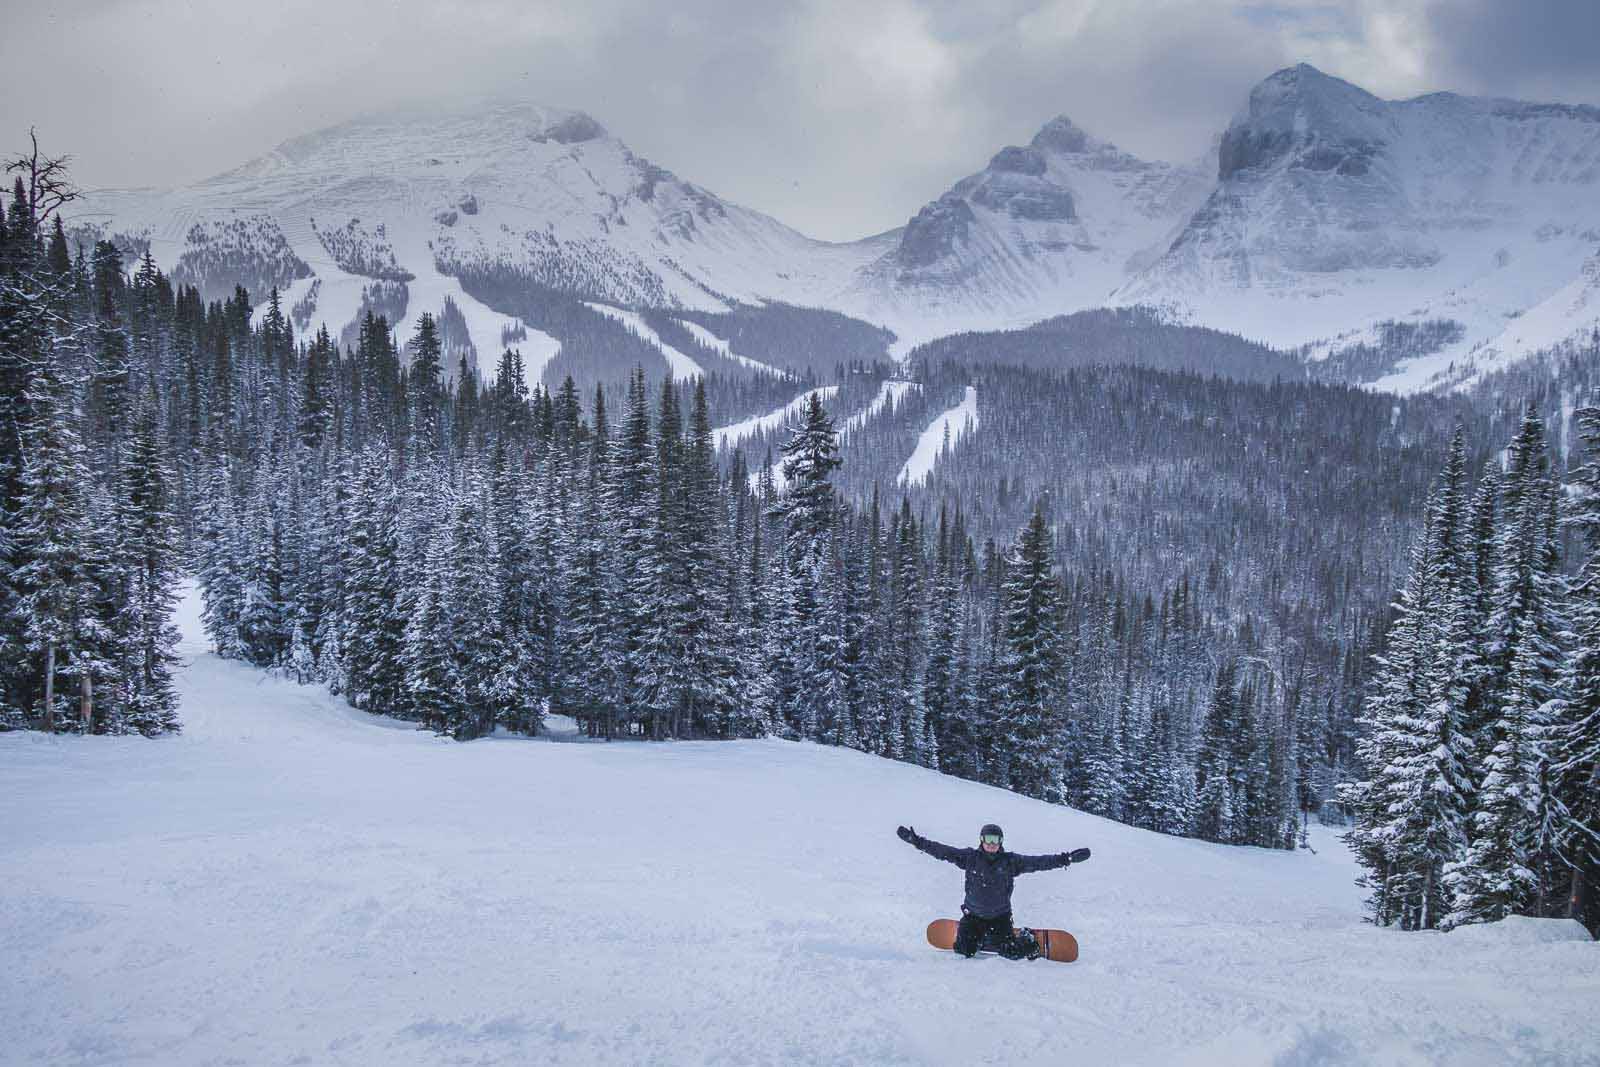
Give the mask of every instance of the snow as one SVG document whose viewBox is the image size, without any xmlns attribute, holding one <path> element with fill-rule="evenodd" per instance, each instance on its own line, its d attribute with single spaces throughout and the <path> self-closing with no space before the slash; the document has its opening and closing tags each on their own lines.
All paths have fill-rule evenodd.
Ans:
<svg viewBox="0 0 1600 1067">
<path fill-rule="evenodd" d="M 549 744 L 507 737 L 457 745 L 348 708 L 339 700 L 201 652 L 193 595 L 181 605 L 183 735 L 162 740 L 1 735 L 0 946 L 5 1064 L 621 1064 L 625 1063 L 1300 1064 L 1592 1062 L 1600 1031 L 1600 948 L 1558 924 L 1408 935 L 1361 923 L 1355 863 L 1330 832 L 1313 828 L 1314 854 L 1225 847 L 1165 837 L 858 752 L 785 742 Z M 984 821 L 998 821 L 1021 852 L 1092 847 L 1088 863 L 1019 878 L 1015 899 L 1020 920 L 1072 930 L 1083 949 L 1075 965 L 958 958 L 924 944 L 926 922 L 957 913 L 961 873 L 896 841 L 895 824 L 963 845 Z"/>
<path fill-rule="evenodd" d="M 798 421 L 802 412 L 813 396 L 826 400 L 838 392 L 839 386 L 825 386 L 806 391 L 787 404 L 771 412 L 749 418 L 713 431 L 715 448 L 731 447 L 761 431 L 772 431 Z"/>
<path fill-rule="evenodd" d="M 947 437 L 952 449 L 966 435 L 977 430 L 979 422 L 976 387 L 968 385 L 961 403 L 937 416 L 922 433 L 913 452 L 898 476 L 898 481 L 913 484 L 927 479 L 944 448 Z"/>
<path fill-rule="evenodd" d="M 524 374 L 530 393 L 541 380 L 545 369 L 560 351 L 560 341 L 553 336 L 525 324 L 526 339 L 511 342 L 509 347 L 518 349 L 524 358 Z M 493 373 L 491 368 L 485 373 Z"/>
<path fill-rule="evenodd" d="M 919 382 L 896 379 L 887 379 L 881 385 L 879 391 L 868 405 L 848 418 L 839 428 L 841 441 L 846 438 L 854 431 L 863 426 L 892 402 L 897 405 L 908 391 L 922 388 Z"/>
<path fill-rule="evenodd" d="M 584 301 L 585 305 L 595 311 L 619 321 L 635 334 L 660 350 L 667 361 L 674 378 L 683 379 L 702 377 L 704 372 L 693 359 L 661 339 L 654 329 L 649 326 L 638 312 L 595 302 Z"/>
<path fill-rule="evenodd" d="M 679 323 L 701 344 L 718 352 L 729 359 L 757 370 L 775 374 L 787 378 L 795 377 L 791 372 L 770 365 L 746 356 L 735 353 L 728 342 L 693 320 L 679 319 Z"/>
<path fill-rule="evenodd" d="M 363 279 L 332 265 L 309 220 L 335 229 L 359 218 L 364 233 L 385 227 L 397 266 L 415 274 L 404 337 L 448 295 L 463 307 L 482 363 L 492 363 L 504 318 L 464 296 L 451 274 L 468 265 L 548 271 L 604 305 L 726 310 L 730 301 L 827 307 L 894 330 L 890 356 L 901 360 L 918 343 L 959 331 L 1005 329 L 1085 308 L 1136 303 L 1282 347 L 1321 344 L 1388 320 L 1450 319 L 1464 326 L 1461 342 L 1400 368 L 1376 387 L 1407 392 L 1457 383 L 1600 324 L 1594 264 L 1600 225 L 1600 112 L 1440 94 L 1388 102 L 1305 67 L 1263 81 L 1239 121 L 1334 144 L 1371 141 L 1381 149 L 1359 177 L 1308 170 L 1288 160 L 1216 181 L 1217 167 L 1143 162 L 1091 138 L 1083 151 L 1046 151 L 1042 187 L 1072 199 L 1070 218 L 1011 211 L 1007 197 L 1030 184 L 1013 174 L 978 171 L 946 193 L 971 208 L 971 223 L 931 262 L 905 262 L 904 227 L 843 244 L 816 241 L 661 170 L 600 129 L 577 141 L 548 136 L 575 114 L 518 101 L 474 100 L 371 115 L 295 139 L 235 170 L 180 190 L 96 190 L 73 217 L 144 235 L 167 270 L 186 249 L 188 229 L 244 209 L 275 219 L 294 251 L 322 279 L 317 316 L 336 331 L 358 310 Z"/>
<path fill-rule="evenodd" d="M 806 391 L 787 404 L 771 412 L 714 430 L 716 447 L 732 446 L 760 431 L 772 431 L 795 421 L 812 395 L 818 395 L 825 401 L 839 392 L 839 386 L 826 386 Z M 866 406 L 839 425 L 839 435 L 842 440 L 887 406 L 891 400 L 898 403 L 908 390 L 921 388 L 919 382 L 891 379 L 883 382 L 878 392 Z M 781 470 L 775 472 L 775 477 L 781 485 L 782 477 Z"/>
</svg>

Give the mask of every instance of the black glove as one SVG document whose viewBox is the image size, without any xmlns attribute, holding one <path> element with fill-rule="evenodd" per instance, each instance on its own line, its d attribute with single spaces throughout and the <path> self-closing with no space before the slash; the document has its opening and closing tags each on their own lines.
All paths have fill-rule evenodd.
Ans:
<svg viewBox="0 0 1600 1067">
<path fill-rule="evenodd" d="M 1072 851 L 1069 855 L 1069 860 L 1073 863 L 1080 863 L 1089 859 L 1091 854 L 1089 848 L 1080 848 Z"/>
<path fill-rule="evenodd" d="M 914 829 L 903 825 L 897 828 L 897 835 L 902 841 L 911 842 L 916 835 Z"/>
</svg>

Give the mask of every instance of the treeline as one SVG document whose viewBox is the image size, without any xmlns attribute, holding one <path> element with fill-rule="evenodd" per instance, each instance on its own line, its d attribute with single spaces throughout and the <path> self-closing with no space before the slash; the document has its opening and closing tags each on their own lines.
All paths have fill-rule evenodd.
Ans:
<svg viewBox="0 0 1600 1067">
<path fill-rule="evenodd" d="M 1365 870 L 1370 916 L 1376 924 L 1421 929 L 1491 921 L 1511 915 L 1572 915 L 1600 933 L 1600 928 L 1600 686 L 1600 408 L 1582 407 L 1573 416 L 1589 457 L 1565 488 L 1553 477 L 1543 421 L 1530 406 L 1502 467 L 1489 463 L 1472 485 L 1460 437 L 1429 497 L 1364 717 L 1365 735 L 1358 750 L 1365 777 L 1342 791 L 1359 822 L 1348 838 Z M 1563 528 L 1582 533 L 1576 560 L 1563 560 Z"/>
<path fill-rule="evenodd" d="M 787 492 L 776 493 L 769 468 L 752 475 L 740 453 L 718 466 L 703 387 L 650 386 L 636 368 L 621 405 L 581 400 L 574 385 L 528 393 L 515 351 L 503 353 L 493 382 L 479 382 L 469 363 L 448 377 L 437 323 L 426 317 L 403 353 L 381 318 L 366 317 L 353 349 L 344 352 L 323 332 L 299 344 L 274 297 L 253 325 L 248 294 L 205 305 L 193 289 L 173 287 L 147 258 L 130 282 L 113 245 L 67 271 L 106 338 L 126 338 L 88 347 L 87 412 L 102 382 L 144 398 L 147 434 L 166 458 L 177 531 L 202 580 L 205 624 L 219 652 L 335 688 L 358 706 L 466 739 L 494 729 L 537 732 L 545 715 L 570 714 L 596 735 L 665 738 L 774 734 L 840 744 L 945 770 L 1164 830 L 1273 845 L 1289 844 L 1305 778 L 1272 662 L 1242 656 L 1218 684 L 1209 661 L 1218 631 L 1189 582 L 1147 591 L 1104 571 L 1067 571 L 1043 510 L 1018 537 L 973 539 L 958 503 L 925 513 L 908 502 L 848 504 L 837 490 L 838 440 L 819 404 L 784 450 Z M 27 684 L 41 675 L 43 645 L 17 660 Z M 84 626 L 64 660 L 88 663 Z M 95 436 L 87 454 L 110 454 L 106 437 Z M 172 553 L 161 586 L 171 598 Z"/>
<path fill-rule="evenodd" d="M 1151 308 L 1135 307 L 1088 310 L 1047 319 L 1021 329 L 956 333 L 916 346 L 909 358 L 932 365 L 949 361 L 970 365 L 997 364 L 1055 371 L 1113 365 L 1218 375 L 1237 381 L 1305 380 L 1306 363 L 1292 355 L 1226 332 L 1169 322 Z"/>
<path fill-rule="evenodd" d="M 58 226 L 50 242 L 13 206 L 33 264 L 13 287 L 6 354 L 21 399 L 56 375 L 73 395 L 59 404 L 7 401 L 18 444 L 6 519 L 71 511 L 24 507 L 29 455 L 81 454 L 81 467 L 53 480 L 91 503 L 160 499 L 167 540 L 144 617 L 127 612 L 134 578 L 96 578 L 108 530 L 135 546 L 137 530 L 105 503 L 58 527 L 79 588 L 102 588 L 98 614 L 63 609 L 56 631 L 23 618 L 40 600 L 18 553 L 8 555 L 9 722 L 58 728 L 65 716 L 43 700 L 53 639 L 66 687 L 137 647 L 155 678 L 170 660 L 174 545 L 200 574 L 208 632 L 220 653 L 331 686 L 357 706 L 465 739 L 496 729 L 536 733 L 548 714 L 571 715 L 595 735 L 663 738 L 777 735 L 858 747 L 1170 833 L 1278 847 L 1291 846 L 1298 815 L 1317 807 L 1349 765 L 1367 660 L 1382 631 L 1389 572 L 1442 446 L 1436 424 L 1450 406 L 1309 385 L 1254 385 L 1130 367 L 1052 371 L 969 362 L 922 363 L 919 386 L 841 443 L 820 403 L 782 446 L 783 492 L 768 465 L 711 448 L 719 376 L 685 385 L 632 362 L 625 386 L 526 386 L 520 355 L 508 348 L 487 381 L 458 353 L 453 375 L 439 324 L 428 316 L 403 346 L 380 315 L 366 314 L 348 348 L 322 332 L 298 342 L 274 292 L 255 314 L 245 290 L 209 304 L 144 260 L 130 279 L 114 245 L 72 259 Z M 916 421 L 976 382 L 982 421 L 916 488 L 895 482 Z M 108 666 L 89 685 L 113 730 L 132 686 Z M 138 425 L 163 479 L 156 495 L 126 469 Z M 840 363 L 850 411 L 878 392 L 879 373 Z M 864 347 L 874 338 L 795 308 L 760 327 L 800 321 Z M 563 304 L 588 326 L 605 317 Z"/>
<path fill-rule="evenodd" d="M 70 254 L 57 209 L 71 197 L 60 178 L 59 163 L 33 155 L 12 168 L 21 170 L 0 224 L 0 727 L 155 735 L 178 728 L 171 675 L 176 637 L 171 621 L 179 563 L 172 510 L 175 499 L 160 386 L 169 349 L 158 308 L 171 289 L 147 259 L 129 282 L 116 247 L 101 241 L 90 256 Z"/>
</svg>

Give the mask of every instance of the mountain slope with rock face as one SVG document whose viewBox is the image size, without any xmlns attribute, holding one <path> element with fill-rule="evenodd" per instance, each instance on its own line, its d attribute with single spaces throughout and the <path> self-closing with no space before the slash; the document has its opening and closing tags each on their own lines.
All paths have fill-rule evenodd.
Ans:
<svg viewBox="0 0 1600 1067">
<path fill-rule="evenodd" d="M 247 282 L 257 300 L 276 285 L 304 329 L 325 323 L 335 334 L 369 307 L 405 307 L 398 326 L 406 337 L 423 311 L 440 314 L 446 297 L 462 312 L 481 360 L 499 350 L 502 334 L 520 328 L 514 316 L 488 308 L 462 290 L 455 278 L 465 270 L 512 269 L 550 289 L 614 305 L 726 311 L 728 300 L 755 302 L 774 295 L 813 305 L 841 289 L 852 271 L 877 257 L 882 241 L 837 245 L 811 240 L 766 215 L 731 204 L 636 155 L 587 114 L 520 103 L 481 103 L 451 108 L 410 108 L 363 118 L 290 140 L 258 159 L 186 189 L 109 191 L 94 194 L 77 221 L 84 236 L 118 236 L 129 249 L 149 247 L 163 267 L 194 262 L 205 268 L 189 272 L 209 300 L 228 295 L 235 279 Z"/>
<path fill-rule="evenodd" d="M 407 337 L 424 311 L 450 315 L 481 364 L 514 336 L 553 354 L 564 341 L 528 318 L 524 291 L 623 308 L 715 313 L 771 303 L 830 309 L 895 331 L 894 353 L 950 333 L 1012 328 L 1094 307 L 1151 305 L 1170 320 L 1203 324 L 1328 362 L 1315 372 L 1405 391 L 1459 384 L 1594 327 L 1600 316 L 1591 275 L 1600 240 L 1600 109 L 1443 94 L 1390 102 L 1303 64 L 1265 78 L 1218 142 L 1214 170 L 1141 160 L 1056 117 L 1025 145 L 1007 146 L 896 230 L 841 245 L 813 240 L 764 214 L 732 204 L 637 155 L 588 115 L 512 101 L 410 108 L 369 116 L 290 140 L 258 159 L 187 189 L 100 191 L 75 218 L 79 237 L 115 236 L 215 299 L 242 282 L 258 299 L 275 286 L 302 332 L 324 323 L 336 336 L 368 309 L 385 313 Z M 1432 337 L 1437 345 L 1390 350 L 1385 337 Z"/>
<path fill-rule="evenodd" d="M 1090 136 L 1062 115 L 1046 124 L 1026 146 L 1007 146 L 994 155 L 985 169 L 966 178 L 925 207 L 898 232 L 895 246 L 858 276 L 846 297 L 867 314 L 876 313 L 895 325 L 907 342 L 964 329 L 1023 324 L 1066 311 L 1102 305 L 1129 273 L 1154 256 L 1206 194 L 1208 184 L 1201 169 L 1142 160 Z"/>
<path fill-rule="evenodd" d="M 1414 387 L 1469 373 L 1475 357 L 1483 358 L 1510 321 L 1573 283 L 1600 243 L 1600 109 L 1434 94 L 1389 102 L 1302 64 L 1260 82 L 1220 141 L 1217 186 L 1160 260 L 1117 292 L 1118 303 L 1167 305 L 1197 321 L 1283 346 L 1328 340 L 1327 351 L 1359 342 L 1382 321 L 1454 320 L 1463 326 L 1457 341 L 1388 375 L 1383 384 Z"/>
</svg>

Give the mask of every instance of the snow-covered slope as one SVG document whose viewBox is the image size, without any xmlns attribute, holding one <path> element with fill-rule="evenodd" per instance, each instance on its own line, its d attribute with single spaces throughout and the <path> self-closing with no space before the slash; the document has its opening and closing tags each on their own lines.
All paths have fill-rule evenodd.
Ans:
<svg viewBox="0 0 1600 1067">
<path fill-rule="evenodd" d="M 621 323 L 637 336 L 659 350 L 666 360 L 674 379 L 689 379 L 703 377 L 703 370 L 691 357 L 663 341 L 657 332 L 649 326 L 638 312 L 593 302 L 586 302 L 586 306 Z"/>
<path fill-rule="evenodd" d="M 902 483 L 914 483 L 925 481 L 930 475 L 936 463 L 945 453 L 946 448 L 955 448 L 963 438 L 977 430 L 979 423 L 976 387 L 968 385 L 965 389 L 962 401 L 957 405 L 939 414 L 920 434 L 915 448 L 900 472 L 897 480 Z"/>
<path fill-rule="evenodd" d="M 338 331 L 361 312 L 364 292 L 380 281 L 408 289 L 406 327 L 425 311 L 438 314 L 447 295 L 462 309 L 480 351 L 509 322 L 463 292 L 456 276 L 464 270 L 509 270 L 540 285 L 627 307 L 670 306 L 722 310 L 724 296 L 754 302 L 771 295 L 810 305 L 843 288 L 852 272 L 880 254 L 881 240 L 842 245 L 810 240 L 765 215 L 733 205 L 639 157 L 587 115 L 524 103 L 482 100 L 434 107 L 415 106 L 355 120 L 286 142 L 260 158 L 187 189 L 100 191 L 91 196 L 75 221 L 149 244 L 158 261 L 214 298 L 227 295 L 238 278 L 260 299 L 270 285 L 297 289 L 286 305 L 308 300 L 302 322 Z"/>
<path fill-rule="evenodd" d="M 1360 923 L 1354 865 L 1330 834 L 1316 834 L 1317 855 L 1221 847 L 1152 834 L 860 753 L 784 742 L 555 744 L 501 738 L 459 745 L 351 710 L 335 699 L 200 652 L 195 597 L 184 605 L 183 735 L 165 740 L 0 735 L 0 871 L 0 996 L 7 1007 L 0 1061 L 9 1064 L 548 1064 L 677 1063 L 1513 1064 L 1591 1062 L 1600 1033 L 1600 950 L 1573 923 L 1525 921 L 1443 935 L 1380 931 Z M 957 910 L 961 875 L 895 840 L 896 823 L 960 845 L 992 819 L 1021 852 L 1092 847 L 1089 863 L 1020 879 L 1014 902 L 1023 921 L 1073 929 L 1084 952 L 1075 965 L 960 959 L 923 943 L 925 922 Z"/>
<path fill-rule="evenodd" d="M 1409 366 L 1385 384 L 1413 388 L 1432 383 L 1435 374 L 1488 342 L 1504 357 L 1519 350 L 1513 319 L 1555 298 L 1560 313 L 1540 315 L 1540 338 L 1591 325 L 1600 316 L 1593 307 L 1575 309 L 1569 291 L 1600 244 L 1600 109 L 1437 94 L 1389 102 L 1305 65 L 1275 73 L 1257 86 L 1221 141 L 1217 186 L 1161 259 L 1117 292 L 1117 302 L 1167 305 L 1202 323 L 1286 347 L 1356 333 L 1380 321 L 1456 320 L 1465 327 L 1458 342 Z"/>
<path fill-rule="evenodd" d="M 1002 147 L 983 170 L 964 179 L 895 232 L 896 245 L 859 275 L 841 301 L 890 324 L 901 337 L 896 349 L 902 352 L 919 342 L 960 330 L 1022 325 L 1057 314 L 1105 304 L 1113 290 L 1157 255 L 1210 189 L 1207 175 L 1199 168 L 1141 160 L 1084 132 L 1063 115 L 1043 126 L 1028 145 Z"/>
<path fill-rule="evenodd" d="M 800 424 L 804 410 L 814 396 L 825 400 L 837 393 L 840 388 L 836 385 L 819 387 L 803 392 L 788 403 L 770 412 L 748 418 L 727 426 L 716 428 L 713 432 L 714 443 L 717 448 L 734 447 L 747 438 L 761 431 L 771 431 L 787 426 Z"/>
<path fill-rule="evenodd" d="M 276 285 L 302 330 L 323 323 L 337 333 L 365 309 L 382 310 L 408 334 L 421 314 L 453 305 L 482 365 L 505 333 L 532 326 L 486 305 L 513 291 L 552 290 L 618 308 L 724 309 L 729 301 L 827 307 L 895 330 L 895 355 L 941 334 L 1021 326 L 1053 316 L 1106 305 L 1154 304 L 1181 318 L 1320 356 L 1370 339 L 1383 323 L 1460 322 L 1456 341 L 1403 366 L 1382 384 L 1407 389 L 1450 384 L 1600 322 L 1585 266 L 1600 250 L 1600 109 L 1437 94 L 1389 102 L 1302 64 L 1264 79 L 1220 140 L 1215 162 L 1199 167 L 1140 160 L 1056 117 L 1024 146 L 1009 146 L 895 230 L 842 245 L 813 240 L 760 213 L 734 205 L 638 156 L 586 114 L 518 102 L 478 102 L 386 112 L 299 137 L 234 170 L 183 190 L 93 193 L 74 220 L 89 233 L 122 234 L 209 298 L 228 295 L 237 280 L 259 297 Z"/>
</svg>

